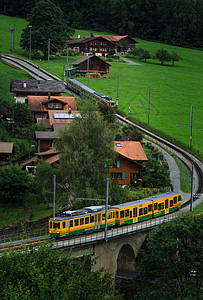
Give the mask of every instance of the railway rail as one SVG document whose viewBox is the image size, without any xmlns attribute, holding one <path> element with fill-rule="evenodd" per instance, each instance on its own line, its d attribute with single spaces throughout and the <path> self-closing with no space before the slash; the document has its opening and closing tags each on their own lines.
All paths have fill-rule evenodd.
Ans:
<svg viewBox="0 0 203 300">
<path fill-rule="evenodd" d="M 157 135 L 142 127 L 134 123 L 120 115 L 116 114 L 117 119 L 122 122 L 126 124 L 130 124 L 134 126 L 139 130 L 147 137 L 151 139 L 156 143 L 158 143 L 162 146 L 168 150 L 172 152 L 185 162 L 190 170 L 193 164 L 194 167 L 194 201 L 198 200 L 198 199 L 202 200 L 203 196 L 203 163 L 199 160 L 184 150 L 177 146 L 171 143 Z M 46 80 L 61 80 L 61 79 L 40 68 L 36 65 L 24 59 L 16 57 L 12 55 L 5 54 L 1 54 L 2 61 L 6 64 L 18 69 L 25 70 L 29 74 L 31 78 L 35 79 Z M 190 199 L 182 204 L 182 207 L 187 207 L 190 203 Z M 67 92 L 69 90 L 66 85 Z"/>
</svg>

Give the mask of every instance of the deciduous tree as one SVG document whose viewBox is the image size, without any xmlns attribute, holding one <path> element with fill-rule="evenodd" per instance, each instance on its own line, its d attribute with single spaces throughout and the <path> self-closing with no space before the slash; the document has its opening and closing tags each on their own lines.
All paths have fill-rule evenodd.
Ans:
<svg viewBox="0 0 203 300">
<path fill-rule="evenodd" d="M 164 49 L 158 49 L 160 50 L 156 51 L 156 57 L 161 63 L 162 66 L 164 62 L 168 62 L 171 61 L 171 57 L 168 51 Z"/>
</svg>

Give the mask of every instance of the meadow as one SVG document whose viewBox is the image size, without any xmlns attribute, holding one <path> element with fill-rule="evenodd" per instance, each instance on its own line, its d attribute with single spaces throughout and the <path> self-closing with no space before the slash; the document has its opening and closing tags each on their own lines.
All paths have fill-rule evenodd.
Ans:
<svg viewBox="0 0 203 300">
<path fill-rule="evenodd" d="M 110 62 L 111 66 L 108 79 L 88 79 L 88 86 L 93 89 L 104 93 L 116 100 L 117 80 L 117 74 L 119 74 L 119 89 L 118 87 L 119 100 L 118 111 L 123 113 L 127 117 L 142 123 L 147 127 L 148 117 L 149 86 L 150 88 L 150 106 L 149 125 L 151 129 L 156 129 L 163 133 L 176 143 L 180 143 L 187 149 L 189 148 L 190 136 L 190 125 L 191 105 L 193 105 L 192 138 L 192 152 L 199 156 L 203 155 L 203 120 L 202 116 L 203 108 L 202 98 L 203 94 L 203 51 L 178 47 L 133 38 L 140 43 L 136 46 L 149 50 L 153 54 L 160 48 L 166 49 L 170 52 L 175 51 L 181 56 L 182 60 L 178 62 L 173 66 L 169 63 L 165 63 L 162 67 L 159 61 L 150 59 L 146 62 L 127 56 L 141 65 L 130 65 L 126 63 L 118 62 Z M 16 55 L 22 55 L 27 57 L 28 53 L 19 47 L 19 42 L 22 29 L 26 27 L 26 22 L 24 19 L 8 17 L 0 15 L 0 52 L 4 52 L 9 53 L 10 43 L 10 25 L 15 23 L 15 46 L 14 51 Z M 11 94 L 8 95 L 8 89 L 11 78 L 21 78 L 26 79 L 27 75 L 21 71 L 15 70 L 0 63 L 0 70 L 2 75 L 0 81 L 0 97 L 4 96 L 11 98 Z M 49 71 L 54 74 L 63 79 L 63 66 L 66 65 L 66 57 L 51 57 Z M 47 70 L 48 66 L 47 62 L 42 59 L 36 58 L 31 60 L 41 67 Z M 75 36 L 90 36 L 91 31 L 75 29 Z M 69 56 L 69 66 L 74 61 L 82 56 Z M 78 78 L 82 83 L 87 84 L 87 78 Z M 110 34 L 102 32 L 103 33 L 92 31 L 96 34 Z M 130 115 L 129 112 L 129 104 L 130 106 Z"/>
</svg>

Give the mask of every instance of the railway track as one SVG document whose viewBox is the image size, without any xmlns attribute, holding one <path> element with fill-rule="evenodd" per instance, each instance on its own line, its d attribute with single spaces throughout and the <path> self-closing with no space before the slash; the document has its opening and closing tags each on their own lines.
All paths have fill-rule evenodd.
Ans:
<svg viewBox="0 0 203 300">
<path fill-rule="evenodd" d="M 151 139 L 156 143 L 162 146 L 169 151 L 172 152 L 182 160 L 187 165 L 190 170 L 193 164 L 194 167 L 194 202 L 198 199 L 203 200 L 203 163 L 199 160 L 179 147 L 171 143 L 157 135 L 142 127 L 132 122 L 118 114 L 116 114 L 117 119 L 122 122 L 126 124 L 130 124 L 134 126 L 139 130 L 147 137 Z M 6 64 L 18 69 L 25 70 L 29 74 L 31 78 L 35 79 L 44 80 L 61 80 L 61 79 L 40 68 L 36 65 L 24 59 L 16 57 L 12 55 L 5 54 L 1 54 L 2 61 Z M 187 200 L 182 206 L 183 207 L 189 206 L 191 200 Z M 70 92 L 66 86 L 67 91 Z"/>
</svg>

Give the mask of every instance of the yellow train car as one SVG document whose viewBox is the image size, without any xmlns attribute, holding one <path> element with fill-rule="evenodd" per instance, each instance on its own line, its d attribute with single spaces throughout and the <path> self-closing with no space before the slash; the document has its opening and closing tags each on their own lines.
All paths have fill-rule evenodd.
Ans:
<svg viewBox="0 0 203 300">
<path fill-rule="evenodd" d="M 113 206 L 116 212 L 116 216 L 115 220 L 116 226 L 135 223 L 141 221 L 158 217 L 165 214 L 173 212 L 181 207 L 181 197 L 180 193 L 170 192 L 150 197 L 140 200 L 130 202 L 118 205 Z"/>
<path fill-rule="evenodd" d="M 49 231 L 50 237 L 60 238 L 83 233 L 97 231 L 102 230 L 105 226 L 105 206 L 89 206 L 91 207 L 86 207 L 80 210 L 74 211 L 68 211 L 56 217 L 49 220 Z M 114 209 L 109 208 L 107 215 L 107 227 L 111 227 L 115 226 L 115 213 Z"/>
</svg>

